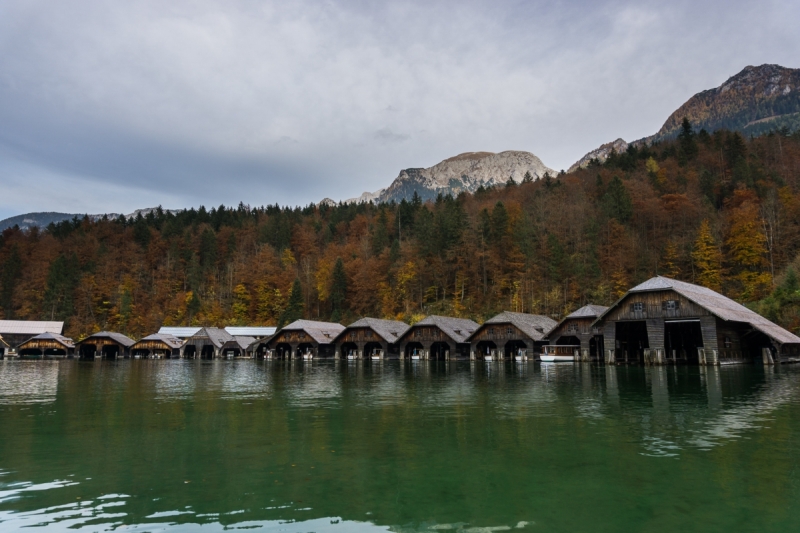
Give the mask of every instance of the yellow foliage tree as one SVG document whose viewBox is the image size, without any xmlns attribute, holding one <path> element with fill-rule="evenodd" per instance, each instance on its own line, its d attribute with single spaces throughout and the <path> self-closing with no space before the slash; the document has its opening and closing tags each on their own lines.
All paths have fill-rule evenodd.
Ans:
<svg viewBox="0 0 800 533">
<path fill-rule="evenodd" d="M 736 278 L 741 284 L 739 297 L 745 300 L 750 301 L 760 298 L 766 293 L 772 282 L 770 273 L 765 271 L 767 264 L 766 258 L 767 252 L 765 235 L 761 231 L 759 215 L 757 207 L 752 202 L 746 202 L 732 212 L 731 217 L 732 222 L 726 244 L 729 250 L 729 257 L 738 270 Z"/>
<path fill-rule="evenodd" d="M 696 281 L 702 285 L 716 291 L 721 290 L 722 278 L 722 255 L 718 247 L 711 231 L 709 221 L 705 219 L 698 230 L 697 236 L 691 256 L 698 271 Z"/>
<path fill-rule="evenodd" d="M 249 321 L 249 313 L 251 297 L 250 294 L 245 285 L 240 283 L 233 288 L 234 298 L 232 308 L 233 320 L 236 325 L 246 325 Z"/>
</svg>

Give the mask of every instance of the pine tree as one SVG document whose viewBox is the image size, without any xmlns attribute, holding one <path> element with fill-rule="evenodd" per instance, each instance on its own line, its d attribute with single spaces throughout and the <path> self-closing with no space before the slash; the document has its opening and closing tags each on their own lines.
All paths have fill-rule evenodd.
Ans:
<svg viewBox="0 0 800 533">
<path fill-rule="evenodd" d="M 337 322 L 340 320 L 345 309 L 347 294 L 347 277 L 344 268 L 343 262 L 341 258 L 337 258 L 332 275 L 332 280 L 330 292 L 330 298 L 332 306 L 332 315 L 331 320 Z"/>
<path fill-rule="evenodd" d="M 663 267 L 663 274 L 667 277 L 675 279 L 680 277 L 679 255 L 678 250 L 673 241 L 669 239 L 665 247 L 662 263 Z"/>
<path fill-rule="evenodd" d="M 695 138 L 695 134 L 691 124 L 687 117 L 684 117 L 682 122 L 681 131 L 678 136 L 678 138 L 680 149 L 681 161 L 684 163 L 694 159 L 698 153 L 698 147 Z"/>
<path fill-rule="evenodd" d="M 726 244 L 729 250 L 731 261 L 738 271 L 736 277 L 741 285 L 740 297 L 747 301 L 751 301 L 762 296 L 772 282 L 769 273 L 765 272 L 767 251 L 766 246 L 766 238 L 758 226 L 759 214 L 757 207 L 751 202 L 746 202 L 730 214 L 732 222 Z"/>
<path fill-rule="evenodd" d="M 698 283 L 711 289 L 717 291 L 721 290 L 722 278 L 722 255 L 711 232 L 709 221 L 705 218 L 699 228 L 693 251 L 691 255 L 698 272 L 696 279 Z"/>
<path fill-rule="evenodd" d="M 301 282 L 297 277 L 293 284 L 290 292 L 289 301 L 284 311 L 280 317 L 278 323 L 279 328 L 303 318 L 304 304 Z"/>
<path fill-rule="evenodd" d="M 526 172 L 522 180 L 522 183 L 525 184 L 533 182 L 533 178 L 530 172 L 531 171 L 526 171 Z"/>
<path fill-rule="evenodd" d="M 623 182 L 618 176 L 614 176 L 611 181 L 605 194 L 602 199 L 602 203 L 604 210 L 609 218 L 613 218 L 622 223 L 629 221 L 633 215 L 633 210 L 632 201 Z"/>
</svg>

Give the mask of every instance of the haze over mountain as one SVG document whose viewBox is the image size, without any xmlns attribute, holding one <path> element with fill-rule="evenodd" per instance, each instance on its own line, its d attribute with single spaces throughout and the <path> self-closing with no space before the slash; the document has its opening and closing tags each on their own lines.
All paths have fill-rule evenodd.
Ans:
<svg viewBox="0 0 800 533">
<path fill-rule="evenodd" d="M 649 143 L 676 136 L 679 131 L 684 117 L 688 118 L 696 130 L 705 129 L 710 133 L 719 129 L 738 131 L 747 136 L 756 136 L 782 128 L 793 130 L 800 129 L 800 69 L 794 69 L 772 64 L 764 64 L 759 66 L 748 66 L 718 87 L 697 93 L 670 115 L 662 127 L 654 135 L 638 140 L 633 143 Z M 569 168 L 569 172 L 587 166 L 593 158 L 604 162 L 613 149 L 618 153 L 627 149 L 628 143 L 620 138 L 588 153 Z"/>
</svg>

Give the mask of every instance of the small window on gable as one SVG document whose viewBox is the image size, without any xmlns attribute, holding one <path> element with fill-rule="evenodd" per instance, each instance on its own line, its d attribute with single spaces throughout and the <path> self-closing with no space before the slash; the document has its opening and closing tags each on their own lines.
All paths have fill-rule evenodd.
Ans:
<svg viewBox="0 0 800 533">
<path fill-rule="evenodd" d="M 644 310 L 644 303 L 642 302 L 635 302 L 631 304 L 630 305 L 630 311 L 633 312 L 643 312 Z"/>
<path fill-rule="evenodd" d="M 513 333 L 513 329 L 510 325 L 508 328 L 507 326 L 506 332 L 508 335 L 512 335 Z"/>
<path fill-rule="evenodd" d="M 488 328 L 488 334 L 490 335 L 494 335 L 495 333 L 494 329 L 495 328 L 492 327 Z"/>
<path fill-rule="evenodd" d="M 366 332 L 366 336 L 367 338 L 371 338 L 373 337 L 373 333 L 372 330 L 367 330 Z"/>
<path fill-rule="evenodd" d="M 578 331 L 578 325 L 576 324 L 572 324 L 568 325 L 567 331 L 571 333 L 574 333 Z"/>
<path fill-rule="evenodd" d="M 666 311 L 674 311 L 678 309 L 679 309 L 679 301 L 677 300 L 666 300 L 662 302 L 662 309 Z"/>
</svg>

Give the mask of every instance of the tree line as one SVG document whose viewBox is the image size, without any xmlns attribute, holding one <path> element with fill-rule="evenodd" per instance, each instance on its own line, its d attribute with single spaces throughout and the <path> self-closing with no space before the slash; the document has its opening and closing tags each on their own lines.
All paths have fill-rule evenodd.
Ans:
<svg viewBox="0 0 800 533">
<path fill-rule="evenodd" d="M 561 316 L 588 302 L 608 305 L 637 283 L 657 274 L 706 285 L 752 307 L 794 332 L 800 327 L 800 289 L 796 273 L 800 259 L 800 135 L 784 130 L 751 139 L 730 131 L 696 132 L 686 121 L 678 138 L 648 146 L 634 146 L 573 173 L 522 182 L 423 202 L 418 196 L 398 203 L 251 207 L 247 206 L 189 209 L 176 214 L 160 209 L 134 218 L 74 219 L 42 229 L 6 229 L 0 236 L 0 312 L 5 319 L 66 320 L 66 333 L 77 339 L 104 328 L 137 337 L 154 332 L 161 325 L 281 325 L 301 317 L 347 323 L 365 315 L 413 322 L 430 313 L 484 319 L 504 310 Z"/>
</svg>

